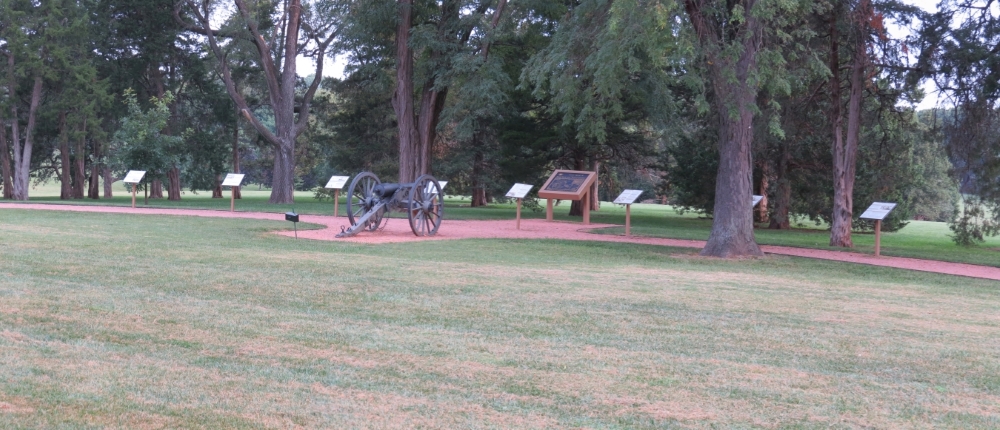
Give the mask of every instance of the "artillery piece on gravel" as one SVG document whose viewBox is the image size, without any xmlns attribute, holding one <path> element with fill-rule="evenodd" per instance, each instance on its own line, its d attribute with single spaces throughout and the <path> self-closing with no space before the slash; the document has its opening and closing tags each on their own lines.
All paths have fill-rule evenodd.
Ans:
<svg viewBox="0 0 1000 430">
<path fill-rule="evenodd" d="M 438 181 L 431 175 L 421 175 L 414 183 L 382 183 L 374 173 L 362 172 L 355 177 L 350 184 L 347 202 L 347 213 L 351 226 L 335 236 L 339 238 L 353 236 L 363 230 L 374 231 L 380 228 L 388 211 L 406 212 L 411 229 L 416 236 L 433 236 L 440 226 L 443 213 L 443 207 L 441 187 Z"/>
</svg>

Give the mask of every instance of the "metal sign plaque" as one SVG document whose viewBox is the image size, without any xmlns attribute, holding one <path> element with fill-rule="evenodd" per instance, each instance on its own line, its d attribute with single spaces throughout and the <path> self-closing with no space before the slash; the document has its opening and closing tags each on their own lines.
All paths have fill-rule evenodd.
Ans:
<svg viewBox="0 0 1000 430">
<path fill-rule="evenodd" d="M 597 180 L 597 173 L 586 171 L 556 170 L 539 190 L 538 194 L 540 198 L 551 199 L 578 200 L 582 199 L 582 196 L 588 192 L 591 186 Z"/>
<path fill-rule="evenodd" d="M 433 183 L 429 181 L 426 188 L 425 193 L 430 194 L 434 194 L 437 192 L 434 190 Z M 443 191 L 448 181 L 437 181 L 440 187 L 441 192 L 443 193 Z"/>
<path fill-rule="evenodd" d="M 759 195 L 753 195 L 752 207 L 756 207 L 760 202 L 763 198 L 763 196 Z"/>
<path fill-rule="evenodd" d="M 525 197 L 530 191 L 534 186 L 530 184 L 515 183 L 505 196 L 509 198 L 516 198 L 520 199 Z"/>
<path fill-rule="evenodd" d="M 642 193 L 642 190 L 637 190 L 625 189 L 612 203 L 619 204 L 626 204 L 626 205 L 635 203 L 635 202 Z"/>
<path fill-rule="evenodd" d="M 343 188 L 347 182 L 350 176 L 332 176 L 324 188 L 330 189 L 334 189 L 339 190 Z"/>
<path fill-rule="evenodd" d="M 128 183 L 135 184 L 140 182 L 145 175 L 146 171 L 137 171 L 133 170 L 129 172 L 123 180 L 124 183 Z"/>
<path fill-rule="evenodd" d="M 221 185 L 224 186 L 236 187 L 240 186 L 245 174 L 228 173 Z"/>
<path fill-rule="evenodd" d="M 882 220 L 896 207 L 897 203 L 875 202 L 861 214 L 859 218 L 877 220 Z"/>
</svg>

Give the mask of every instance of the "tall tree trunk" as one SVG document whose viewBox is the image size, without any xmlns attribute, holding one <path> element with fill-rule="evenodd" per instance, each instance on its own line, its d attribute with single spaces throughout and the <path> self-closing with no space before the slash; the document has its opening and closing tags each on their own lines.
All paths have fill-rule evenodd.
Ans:
<svg viewBox="0 0 1000 430">
<path fill-rule="evenodd" d="M 413 99 L 414 95 L 413 80 L 413 52 L 409 44 L 413 13 L 413 0 L 398 0 L 397 4 L 399 16 L 399 21 L 396 33 L 396 88 L 392 98 L 392 104 L 397 120 L 400 165 L 398 181 L 402 183 L 414 181 L 419 174 L 420 138 L 414 123 L 414 112 Z"/>
<path fill-rule="evenodd" d="M 96 139 L 93 143 L 93 159 L 91 163 L 91 168 L 88 192 L 88 198 L 93 199 L 99 199 L 100 197 L 99 191 L 100 173 L 100 144 Z"/>
<path fill-rule="evenodd" d="M 85 169 L 86 163 L 86 118 L 81 126 L 81 134 L 76 144 L 76 148 L 73 155 L 73 193 L 72 197 L 75 199 L 83 199 L 86 179 L 86 173 Z"/>
<path fill-rule="evenodd" d="M 175 166 L 168 170 L 167 174 L 168 180 L 168 200 L 173 201 L 177 201 L 181 200 L 181 186 L 179 176 L 179 168 Z"/>
<path fill-rule="evenodd" d="M 0 186 L 2 186 L 2 199 L 11 199 L 13 195 L 13 187 L 11 179 L 10 150 L 7 139 L 6 124 L 0 116 L 0 175 L 2 175 L 2 182 L 0 182 Z"/>
<path fill-rule="evenodd" d="M 223 196 L 222 194 L 223 192 L 221 184 L 222 182 L 220 176 L 222 175 L 215 175 L 215 185 L 212 191 L 212 199 L 218 198 L 222 198 Z M 234 186 L 233 188 L 235 191 L 236 189 Z"/>
<path fill-rule="evenodd" d="M 789 209 L 791 201 L 791 191 L 790 180 L 788 176 L 788 166 L 790 155 L 788 149 L 787 143 L 782 143 L 781 153 L 775 175 L 776 185 L 774 210 L 770 219 L 769 229 L 790 229 Z"/>
<path fill-rule="evenodd" d="M 740 23 L 714 21 L 717 17 L 716 11 L 705 9 L 706 4 L 695 0 L 685 0 L 684 5 L 705 55 L 710 80 L 715 97 L 718 101 L 719 137 L 718 145 L 720 156 L 717 178 L 712 229 L 701 255 L 726 258 L 763 255 L 754 238 L 752 200 L 752 156 L 751 151 L 753 118 L 758 87 L 755 75 L 757 66 L 756 57 L 763 43 L 761 20 L 752 13 L 755 0 L 730 1 L 727 7 L 734 9 L 737 5 L 747 12 Z M 719 25 L 733 26 L 720 32 Z"/>
<path fill-rule="evenodd" d="M 841 136 L 841 119 L 837 119 L 835 123 L 833 147 L 833 174 L 834 194 L 831 218 L 831 229 L 830 246 L 853 248 L 851 233 L 853 218 L 853 189 L 855 180 L 857 151 L 860 137 L 860 121 L 865 69 L 867 64 L 867 47 L 863 40 L 856 42 L 851 60 L 850 92 L 848 104 L 848 122 L 846 139 Z M 870 10 L 870 1 L 861 0 L 854 15 L 866 16 Z M 841 117 L 839 90 L 836 90 L 835 112 Z M 838 79 L 835 85 L 838 89 L 840 84 Z M 832 55 L 831 64 L 835 60 Z M 834 44 L 839 42 L 834 40 Z"/>
<path fill-rule="evenodd" d="M 13 200 L 28 200 L 30 172 L 30 167 L 37 110 L 40 103 L 43 83 L 41 76 L 36 76 L 34 80 L 24 141 L 20 142 L 20 134 L 16 101 L 11 103 L 12 109 L 12 132 L 14 143 L 14 157 L 15 167 Z M 13 72 L 10 72 L 10 85 L 9 94 L 14 95 L 16 82 L 13 77 Z M 13 68 L 13 56 L 10 56 L 9 65 Z"/>
<path fill-rule="evenodd" d="M 113 184 L 115 180 L 112 175 L 110 168 L 107 165 L 102 166 L 103 170 L 103 187 L 104 199 L 109 199 L 113 198 Z"/>
<path fill-rule="evenodd" d="M 484 179 L 484 155 L 479 146 L 480 142 L 479 138 L 480 134 L 477 132 L 474 136 L 474 140 L 473 144 L 476 149 L 475 151 L 472 169 L 472 196 L 471 207 L 479 207 L 487 205 Z"/>
<path fill-rule="evenodd" d="M 147 198 L 158 199 L 163 199 L 163 190 L 162 181 L 159 179 L 153 179 L 147 187 L 148 193 Z"/>
<path fill-rule="evenodd" d="M 72 189 L 71 168 L 69 142 L 67 120 L 67 114 L 65 110 L 59 111 L 59 140 L 60 162 L 60 170 L 59 174 L 61 187 L 60 198 L 62 200 L 70 199 L 72 196 Z"/>
</svg>

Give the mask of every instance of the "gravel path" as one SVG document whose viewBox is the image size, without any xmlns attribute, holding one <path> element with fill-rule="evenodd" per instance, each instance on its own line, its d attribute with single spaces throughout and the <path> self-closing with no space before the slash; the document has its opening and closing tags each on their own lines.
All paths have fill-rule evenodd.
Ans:
<svg viewBox="0 0 1000 430">
<path fill-rule="evenodd" d="M 704 246 L 705 241 L 622 236 L 588 233 L 588 230 L 619 226 L 607 224 L 593 224 L 586 226 L 579 223 L 563 222 L 548 222 L 536 219 L 521 220 L 521 229 L 515 229 L 515 220 L 485 221 L 459 220 L 445 220 L 436 236 L 420 238 L 413 235 L 406 219 L 394 218 L 389 220 L 384 229 L 374 232 L 363 232 L 352 238 L 337 239 L 333 237 L 349 224 L 346 217 L 338 217 L 302 214 L 300 221 L 324 225 L 326 229 L 298 231 L 298 237 L 317 240 L 335 240 L 363 244 L 374 244 L 434 240 L 448 240 L 472 238 L 559 239 L 633 243 L 676 247 L 699 248 Z M 899 257 L 877 256 L 852 252 L 762 245 L 764 253 L 830 260 L 995 280 L 1000 280 L 1000 268 L 986 266 Z M 102 206 L 84 206 L 52 204 L 1 203 L 0 209 L 28 209 L 108 213 L 145 214 L 257 219 L 284 221 L 284 215 L 280 213 L 236 212 L 209 210 L 142 208 Z M 293 236 L 294 232 L 281 231 L 275 234 Z"/>
</svg>

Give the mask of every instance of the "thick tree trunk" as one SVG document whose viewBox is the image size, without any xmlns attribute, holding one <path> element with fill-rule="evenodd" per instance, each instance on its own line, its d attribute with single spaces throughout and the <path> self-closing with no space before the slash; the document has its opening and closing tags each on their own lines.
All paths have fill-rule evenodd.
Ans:
<svg viewBox="0 0 1000 430">
<path fill-rule="evenodd" d="M 861 105 L 865 70 L 867 63 L 867 46 L 859 40 L 855 47 L 851 61 L 850 91 L 848 105 L 848 122 L 846 139 L 841 134 L 840 94 L 836 90 L 835 111 L 839 118 L 835 121 L 833 148 L 833 174 L 834 194 L 831 218 L 831 229 L 830 246 L 852 248 L 853 244 L 851 236 L 853 217 L 853 189 L 856 171 L 856 158 L 860 135 L 860 127 Z M 862 0 L 855 13 L 865 14 L 871 4 L 866 0 Z M 839 75 L 834 74 L 838 80 L 830 84 L 840 88 Z M 831 55 L 831 66 L 837 59 Z"/>
<path fill-rule="evenodd" d="M 73 155 L 73 199 L 83 199 L 86 180 L 86 121 L 82 124 L 81 135 L 77 141 L 76 148 Z"/>
<path fill-rule="evenodd" d="M 705 54 L 710 80 L 718 106 L 720 163 L 718 168 L 712 230 L 701 255 L 726 258 L 763 255 L 754 238 L 752 199 L 752 161 L 751 152 L 753 116 L 758 86 L 755 75 L 757 65 L 756 56 L 763 43 L 760 19 L 751 13 L 744 15 L 742 23 L 716 22 L 716 11 L 705 9 L 705 3 L 692 0 L 685 0 L 684 5 Z M 733 8 L 738 4 L 745 11 L 753 10 L 755 0 L 731 1 L 728 7 Z M 717 25 L 733 25 L 720 33 Z"/>
<path fill-rule="evenodd" d="M 288 146 L 282 146 L 275 148 L 275 153 L 272 182 L 272 190 L 270 199 L 270 203 L 294 203 L 294 138 Z"/>
<path fill-rule="evenodd" d="M 163 199 L 163 190 L 162 181 L 159 179 L 153 179 L 147 187 L 148 193 L 148 198 L 157 199 Z"/>
<path fill-rule="evenodd" d="M 106 166 L 102 166 L 103 168 L 103 184 L 104 198 L 109 199 L 113 198 L 113 184 L 115 180 L 112 175 L 110 168 Z"/>
<path fill-rule="evenodd" d="M 30 172 L 30 167 L 37 110 L 41 100 L 42 86 L 43 82 L 41 76 L 35 76 L 34 81 L 23 145 L 20 141 L 17 109 L 16 102 L 12 103 L 12 132 L 14 143 L 14 153 L 15 169 L 13 183 L 14 190 L 12 199 L 24 201 L 28 200 Z M 13 75 L 11 72 L 10 94 L 15 94 L 14 87 Z M 8 63 L 13 68 L 13 55 Z"/>
<path fill-rule="evenodd" d="M 752 172 L 751 151 L 753 107 L 750 103 L 754 98 L 745 88 L 734 88 L 735 98 L 741 105 L 737 118 L 733 118 L 724 112 L 720 113 L 720 135 L 719 140 L 720 163 L 717 175 L 715 205 L 711 233 L 700 255 L 725 258 L 762 255 L 753 235 L 752 184 Z M 726 94 L 719 91 L 718 87 L 726 84 L 716 85 L 716 94 Z"/>
<path fill-rule="evenodd" d="M 61 187 L 60 198 L 62 200 L 70 199 L 72 196 L 72 184 L 71 173 L 70 152 L 68 140 L 68 134 L 66 117 L 67 115 L 65 110 L 59 112 L 59 140 L 60 162 L 60 170 L 59 174 Z"/>
<path fill-rule="evenodd" d="M 177 201 L 181 200 L 181 186 L 179 176 L 179 168 L 175 166 L 168 170 L 167 174 L 168 180 L 168 200 L 173 201 Z"/>
<path fill-rule="evenodd" d="M 11 178 L 10 151 L 8 144 L 6 128 L 6 123 L 0 118 L 0 175 L 2 175 L 2 179 L 0 179 L 0 187 L 2 187 L 2 199 L 11 199 L 13 194 L 13 187 Z"/>
</svg>

